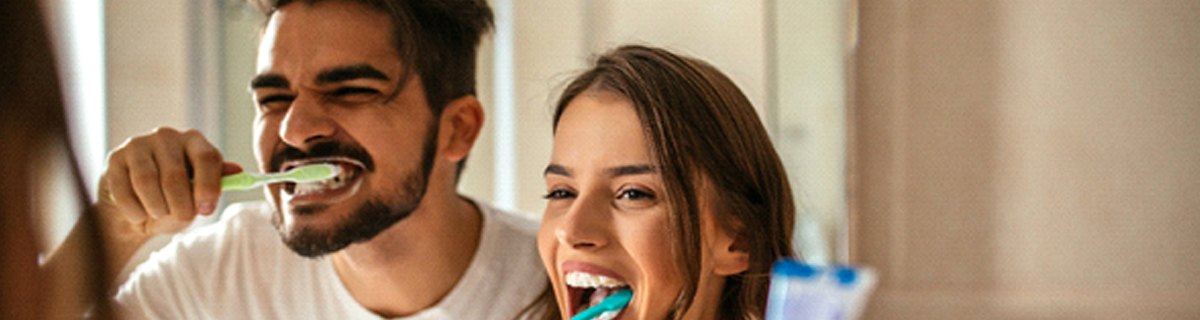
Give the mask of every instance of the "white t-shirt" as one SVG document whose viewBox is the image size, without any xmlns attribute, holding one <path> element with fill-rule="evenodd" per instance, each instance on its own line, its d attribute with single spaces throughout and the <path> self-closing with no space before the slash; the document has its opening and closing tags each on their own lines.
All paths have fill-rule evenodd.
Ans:
<svg viewBox="0 0 1200 320">
<path fill-rule="evenodd" d="M 270 221 L 271 209 L 265 202 L 235 204 L 227 209 L 220 222 L 177 236 L 165 247 L 151 254 L 148 260 L 138 266 L 119 289 L 116 298 L 118 307 L 128 318 L 173 319 L 378 319 L 382 318 L 362 307 L 350 294 L 341 282 L 329 258 L 310 259 L 300 256 L 285 246 Z M 512 319 L 523 308 L 530 304 L 546 287 L 546 277 L 536 249 L 537 222 L 475 202 L 482 213 L 482 232 L 478 249 L 469 267 L 455 287 L 435 306 L 402 319 Z"/>
</svg>

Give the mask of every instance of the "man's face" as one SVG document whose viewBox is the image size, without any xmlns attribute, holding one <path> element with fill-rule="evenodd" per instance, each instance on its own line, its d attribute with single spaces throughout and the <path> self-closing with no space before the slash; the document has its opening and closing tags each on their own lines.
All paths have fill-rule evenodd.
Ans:
<svg viewBox="0 0 1200 320">
<path fill-rule="evenodd" d="M 302 165 L 317 162 L 332 163 L 342 168 L 342 175 L 322 183 L 269 185 L 265 191 L 277 211 L 274 220 L 285 243 L 303 256 L 317 256 L 337 251 L 352 243 L 365 241 L 409 215 L 423 198 L 436 147 L 437 123 L 427 104 L 419 77 L 402 78 L 405 70 L 393 44 L 390 20 L 386 15 L 355 3 L 340 1 L 327 1 L 314 4 L 292 3 L 281 8 L 271 16 L 260 44 L 256 76 L 251 85 L 257 106 L 255 127 L 256 157 L 261 170 L 268 172 L 284 171 Z"/>
</svg>

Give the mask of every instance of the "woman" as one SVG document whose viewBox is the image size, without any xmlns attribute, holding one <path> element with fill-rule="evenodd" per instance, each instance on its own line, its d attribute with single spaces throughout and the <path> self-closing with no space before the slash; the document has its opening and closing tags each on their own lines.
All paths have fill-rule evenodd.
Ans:
<svg viewBox="0 0 1200 320">
<path fill-rule="evenodd" d="M 7 15 L 0 23 L 0 48 L 4 48 L 4 56 L 0 60 L 0 97 L 5 97 L 0 109 L 0 175 L 4 180 L 0 185 L 0 274 L 0 308 L 5 319 L 36 319 L 79 318 L 85 315 L 93 320 L 113 318 L 105 298 L 104 284 L 98 280 L 103 272 L 96 261 L 103 261 L 102 243 L 90 212 L 84 212 L 74 227 L 81 230 L 58 247 L 47 264 L 39 266 L 38 252 L 51 244 L 38 242 L 43 231 L 35 221 L 35 217 L 68 213 L 51 211 L 42 204 L 60 199 L 43 199 L 56 196 L 43 193 L 50 183 L 45 177 L 56 177 L 58 172 L 69 171 L 71 189 L 59 190 L 80 207 L 87 207 L 75 166 L 57 167 L 53 165 L 71 162 L 65 116 L 49 36 L 37 1 L 0 1 L 0 11 Z"/>
<path fill-rule="evenodd" d="M 706 63 L 660 49 L 641 46 L 624 46 L 598 58 L 594 66 L 570 83 L 557 104 L 554 118 L 555 138 L 551 162 L 545 170 L 548 202 L 538 240 L 539 250 L 550 278 L 554 299 L 547 302 L 548 318 L 568 318 L 622 290 L 632 290 L 632 301 L 616 316 L 641 319 L 687 318 L 753 319 L 763 317 L 771 263 L 780 258 L 794 255 L 790 244 L 794 208 L 785 172 L 765 130 L 745 95 L 725 75 Z"/>
</svg>

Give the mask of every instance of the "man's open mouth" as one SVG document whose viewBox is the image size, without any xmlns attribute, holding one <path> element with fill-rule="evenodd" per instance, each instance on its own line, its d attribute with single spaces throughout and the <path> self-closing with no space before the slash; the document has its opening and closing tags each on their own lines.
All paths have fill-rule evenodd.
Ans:
<svg viewBox="0 0 1200 320">
<path fill-rule="evenodd" d="M 361 184 L 361 178 L 365 168 L 362 163 L 353 159 L 342 157 L 325 157 L 323 158 L 312 158 L 286 162 L 281 165 L 281 170 L 286 171 L 299 166 L 317 163 L 325 163 L 337 166 L 342 170 L 335 176 L 325 180 L 303 183 L 284 183 L 280 189 L 287 195 L 291 196 L 293 202 L 297 201 L 310 202 L 331 202 L 340 200 L 354 193 Z"/>
<path fill-rule="evenodd" d="M 570 307 L 569 309 L 572 317 L 590 308 L 599 304 L 606 298 L 624 289 L 632 289 L 628 284 L 621 280 L 606 276 L 577 271 L 567 272 L 564 278 L 566 283 L 569 296 Z M 593 319 L 602 320 L 609 320 L 617 317 L 625 310 L 623 309 L 610 312 L 606 312 Z"/>
</svg>

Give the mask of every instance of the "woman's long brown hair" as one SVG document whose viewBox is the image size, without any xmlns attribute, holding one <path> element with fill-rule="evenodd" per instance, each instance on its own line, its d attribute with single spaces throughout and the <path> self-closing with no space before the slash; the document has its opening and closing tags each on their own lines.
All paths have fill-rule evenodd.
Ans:
<svg viewBox="0 0 1200 320">
<path fill-rule="evenodd" d="M 763 126 L 750 102 L 731 80 L 711 65 L 699 60 L 681 56 L 659 48 L 630 45 L 618 48 L 599 57 L 591 68 L 572 81 L 557 102 L 554 119 L 555 131 L 568 104 L 577 96 L 589 90 L 598 90 L 616 93 L 628 99 L 635 109 L 663 178 L 666 202 L 670 208 L 670 227 L 678 241 L 671 245 L 686 283 L 675 302 L 673 318 L 679 319 L 692 305 L 700 275 L 700 197 L 712 197 L 717 225 L 736 235 L 738 249 L 745 249 L 750 255 L 749 269 L 742 273 L 726 278 L 717 311 L 721 319 L 757 319 L 763 317 L 768 289 L 770 267 L 778 258 L 794 256 L 791 243 L 794 215 L 794 203 L 784 168 Z M 552 296 L 546 302 L 547 318 L 561 318 Z M 704 193 L 700 187 L 702 182 L 710 186 Z"/>
<path fill-rule="evenodd" d="M 106 300 L 105 286 L 99 281 L 104 263 L 102 245 L 90 212 L 83 213 L 75 228 L 81 229 L 79 245 L 61 249 L 59 254 L 70 257 L 54 267 L 38 266 L 38 232 L 32 220 L 34 215 L 56 214 L 42 211 L 34 205 L 35 189 L 42 182 L 33 177 L 38 170 L 57 163 L 44 158 L 56 149 L 69 149 L 63 103 L 47 29 L 36 0 L 7 0 L 0 3 L 0 11 L 6 15 L 0 22 L 0 55 L 0 95 L 3 99 L 0 108 L 0 176 L 5 179 L 0 185 L 0 244 L 3 254 L 0 265 L 0 307 L 6 319 L 78 318 L 106 319 L 114 317 Z M 73 196 L 82 208 L 88 208 L 78 171 L 73 167 L 47 169 L 72 171 L 77 188 L 59 192 L 76 192 Z"/>
</svg>

